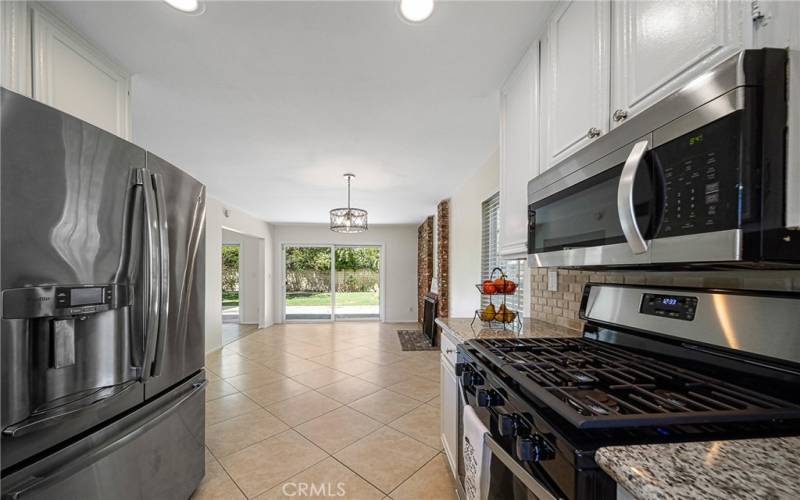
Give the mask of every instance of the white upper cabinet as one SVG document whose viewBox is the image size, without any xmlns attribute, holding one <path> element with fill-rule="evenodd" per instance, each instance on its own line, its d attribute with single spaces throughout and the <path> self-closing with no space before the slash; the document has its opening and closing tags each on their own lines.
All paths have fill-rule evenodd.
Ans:
<svg viewBox="0 0 800 500">
<path fill-rule="evenodd" d="M 505 258 L 525 257 L 527 253 L 527 182 L 538 174 L 539 100 L 539 46 L 538 42 L 531 46 L 501 90 L 500 153 L 500 221 L 499 250 L 501 256 Z"/>
<path fill-rule="evenodd" d="M 542 171 L 554 165 L 608 131 L 609 127 L 609 58 L 610 2 L 599 0 L 577 0 L 565 2 L 557 8 L 549 23 L 547 34 L 542 46 L 543 121 L 544 143 L 542 159 Z"/>
<path fill-rule="evenodd" d="M 708 69 L 745 47 L 744 25 L 751 29 L 748 14 L 749 3 L 723 0 L 686 1 L 664 0 L 652 1 L 630 0 L 617 0 L 612 3 L 613 28 L 612 39 L 613 43 L 611 85 L 611 127 L 616 126 L 677 90 Z"/>
<path fill-rule="evenodd" d="M 89 43 L 63 23 L 41 7 L 30 7 L 31 25 L 31 55 L 32 97 L 128 140 L 130 135 L 129 112 L 129 76 L 127 72 L 94 48 Z"/>
</svg>

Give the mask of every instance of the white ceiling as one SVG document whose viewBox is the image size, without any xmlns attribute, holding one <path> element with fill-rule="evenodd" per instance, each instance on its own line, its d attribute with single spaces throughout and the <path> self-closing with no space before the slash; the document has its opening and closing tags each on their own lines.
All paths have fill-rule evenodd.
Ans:
<svg viewBox="0 0 800 500">
<path fill-rule="evenodd" d="M 132 96 L 133 141 L 183 168 L 207 184 L 211 195 L 250 214 L 275 222 L 326 222 L 328 209 L 346 204 L 343 172 L 355 172 L 352 205 L 369 210 L 371 223 L 416 223 L 433 212 L 437 201 L 447 197 L 495 151 L 498 141 L 498 88 L 532 41 L 536 39 L 552 6 L 541 2 L 438 2 L 432 18 L 416 26 L 400 20 L 395 2 L 211 2 L 203 16 L 186 16 L 160 2 L 51 2 L 52 9 L 134 74 Z"/>
</svg>

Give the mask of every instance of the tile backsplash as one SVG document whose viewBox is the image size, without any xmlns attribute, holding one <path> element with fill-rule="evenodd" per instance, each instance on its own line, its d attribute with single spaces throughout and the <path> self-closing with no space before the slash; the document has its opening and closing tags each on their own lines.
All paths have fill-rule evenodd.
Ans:
<svg viewBox="0 0 800 500">
<path fill-rule="evenodd" d="M 589 282 L 608 283 L 643 284 L 649 285 L 762 290 L 800 291 L 800 270 L 745 270 L 664 272 L 660 271 L 610 271 L 604 272 L 567 269 L 555 269 L 558 273 L 558 290 L 554 292 L 547 290 L 547 278 L 548 268 L 531 269 L 531 298 L 530 313 L 532 318 L 578 330 L 582 329 L 583 323 L 578 316 L 583 285 Z"/>
</svg>

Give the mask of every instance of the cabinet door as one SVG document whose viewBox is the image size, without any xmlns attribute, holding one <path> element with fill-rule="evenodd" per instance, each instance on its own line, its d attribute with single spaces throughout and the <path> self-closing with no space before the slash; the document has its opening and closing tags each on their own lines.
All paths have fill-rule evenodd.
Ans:
<svg viewBox="0 0 800 500">
<path fill-rule="evenodd" d="M 529 50 L 510 77 L 501 91 L 500 164 L 500 223 L 499 246 L 500 255 L 505 258 L 524 257 L 527 253 L 527 182 L 538 174 L 539 45 L 537 41 Z"/>
<path fill-rule="evenodd" d="M 600 0 L 584 1 L 576 0 L 566 2 L 557 9 L 550 21 L 546 38 L 543 42 L 542 78 L 543 82 L 542 102 L 545 110 L 543 128 L 546 137 L 542 165 L 543 171 L 569 156 L 609 130 L 609 39 L 610 5 L 607 1 Z"/>
<path fill-rule="evenodd" d="M 127 73 L 97 51 L 84 40 L 53 16 L 37 6 L 31 9 L 32 21 L 32 56 L 33 98 L 79 118 L 125 139 L 129 139 L 129 82 Z"/>
<path fill-rule="evenodd" d="M 459 405 L 458 386 L 458 381 L 453 367 L 449 363 L 443 354 L 440 357 L 440 389 L 441 395 L 440 399 L 441 409 L 441 436 L 444 450 L 452 470 L 457 477 L 458 429 L 458 409 Z"/>
<path fill-rule="evenodd" d="M 611 126 L 618 126 L 628 119 L 687 84 L 694 78 L 735 53 L 744 47 L 743 26 L 751 24 L 745 9 L 750 3 L 719 0 L 698 1 L 662 0 L 656 1 L 620 0 L 612 4 L 613 14 L 611 96 Z"/>
</svg>

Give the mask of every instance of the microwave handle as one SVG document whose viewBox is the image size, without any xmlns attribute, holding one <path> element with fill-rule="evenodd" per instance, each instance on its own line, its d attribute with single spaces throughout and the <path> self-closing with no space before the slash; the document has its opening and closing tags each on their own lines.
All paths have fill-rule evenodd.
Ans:
<svg viewBox="0 0 800 500">
<path fill-rule="evenodd" d="M 619 218 L 622 230 L 629 246 L 634 254 L 641 254 L 647 252 L 648 246 L 640 231 L 635 217 L 633 193 L 635 180 L 638 169 L 648 148 L 648 140 L 642 140 L 635 144 L 626 160 L 619 180 L 617 205 Z"/>
</svg>

